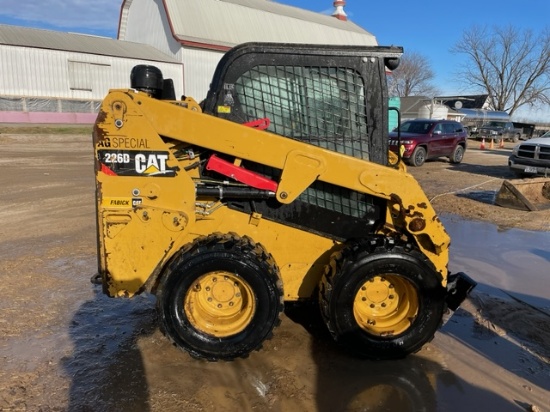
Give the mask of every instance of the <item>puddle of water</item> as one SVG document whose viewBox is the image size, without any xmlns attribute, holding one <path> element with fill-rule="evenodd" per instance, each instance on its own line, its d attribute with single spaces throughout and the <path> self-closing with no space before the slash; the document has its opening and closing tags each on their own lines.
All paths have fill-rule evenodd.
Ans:
<svg viewBox="0 0 550 412">
<path fill-rule="evenodd" d="M 186 410 L 220 406 L 220 410 L 268 409 L 289 411 L 314 410 L 389 410 L 412 411 L 511 410 L 515 407 L 501 391 L 507 383 L 497 381 L 497 390 L 485 387 L 482 377 L 471 382 L 471 372 L 463 372 L 456 366 L 465 355 L 448 350 L 450 345 L 463 350 L 462 341 L 479 352 L 470 362 L 476 366 L 482 356 L 500 365 L 499 371 L 538 367 L 521 346 L 505 339 L 478 339 L 470 338 L 473 320 L 467 316 L 458 317 L 437 338 L 441 343 L 435 350 L 426 348 L 419 354 L 397 362 L 372 362 L 351 358 L 333 345 L 322 328 L 316 333 L 305 326 L 312 323 L 313 315 L 307 315 L 303 324 L 287 318 L 263 351 L 253 353 L 249 359 L 226 363 L 206 363 L 197 361 L 175 349 L 156 329 L 155 300 L 150 296 L 139 296 L 131 300 L 108 299 L 95 287 L 81 280 L 87 266 L 93 267 L 93 258 L 75 259 L 56 257 L 50 261 L 51 272 L 91 289 L 72 315 L 69 326 L 57 336 L 41 337 L 39 344 L 47 348 L 52 359 L 58 358 L 62 371 L 69 381 L 68 400 L 69 410 Z M 450 270 L 465 271 L 479 283 L 478 290 L 503 291 L 550 313 L 549 271 L 550 255 L 550 232 L 503 231 L 490 224 L 465 221 L 455 216 L 443 216 L 442 220 L 452 239 Z M 22 341 L 14 340 L 4 353 L 20 360 L 29 352 L 36 352 L 39 357 L 36 343 L 14 347 Z M 23 366 L 29 369 L 39 364 L 39 359 L 32 358 Z M 515 363 L 509 366 L 501 360 L 514 354 Z M 521 382 L 542 387 L 535 378 Z M 484 377 L 492 374 L 488 365 Z M 524 380 L 528 373 L 518 373 Z M 454 361 L 452 369 L 445 364 Z M 317 307 L 311 309 L 318 316 Z"/>
<path fill-rule="evenodd" d="M 494 191 L 490 190 L 492 191 L 473 191 L 471 192 L 458 194 L 458 196 L 468 198 L 489 204 L 494 204 L 495 199 L 498 191 Z"/>
<path fill-rule="evenodd" d="M 119 411 L 148 410 L 148 386 L 142 360 L 143 356 L 137 346 L 138 339 L 151 335 L 156 327 L 155 320 L 154 297 L 147 295 L 140 295 L 131 300 L 125 299 L 112 299 L 102 294 L 100 287 L 89 285 L 94 291 L 94 298 L 84 302 L 73 316 L 69 330 L 73 345 L 72 354 L 63 358 L 61 362 L 67 375 L 71 377 L 69 400 L 69 410 L 112 410 L 117 405 L 115 409 Z"/>
<path fill-rule="evenodd" d="M 447 215 L 440 217 L 447 231 L 451 237 L 450 262 L 449 267 L 451 272 L 464 271 L 479 283 L 478 290 L 485 290 L 492 293 L 501 291 L 545 311 L 550 314 L 550 232 L 540 232 L 515 229 L 502 230 L 492 224 L 481 222 L 466 221 L 456 216 Z"/>
</svg>

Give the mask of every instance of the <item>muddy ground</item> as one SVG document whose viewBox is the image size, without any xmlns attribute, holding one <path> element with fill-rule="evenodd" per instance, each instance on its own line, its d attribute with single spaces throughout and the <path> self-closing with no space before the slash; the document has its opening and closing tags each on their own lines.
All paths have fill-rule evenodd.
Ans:
<svg viewBox="0 0 550 412">
<path fill-rule="evenodd" d="M 497 148 L 490 149 L 486 143 L 484 150 L 480 150 L 481 143 L 470 139 L 468 149 L 464 160 L 461 164 L 455 165 L 448 163 L 445 159 L 429 161 L 419 168 L 411 167 L 407 170 L 418 179 L 438 213 L 452 213 L 468 219 L 478 220 L 493 223 L 503 228 L 511 227 L 528 230 L 550 231 L 550 202 L 546 202 L 547 209 L 540 211 L 524 211 L 496 206 L 494 201 L 504 179 L 513 180 L 518 179 L 517 175 L 512 172 L 507 165 L 507 160 L 515 143 L 506 142 L 504 148 Z M 542 210 L 545 204 L 538 205 Z"/>
<path fill-rule="evenodd" d="M 88 134 L 26 134 L 0 133 L 0 332 L 0 411 L 402 411 L 527 410 L 550 411 L 550 317 L 547 311 L 488 289 L 478 290 L 419 353 L 401 361 L 375 362 L 351 358 L 331 342 L 314 307 L 289 305 L 273 339 L 248 358 L 231 362 L 208 363 L 195 360 L 173 347 L 157 328 L 154 297 L 140 296 L 130 300 L 106 298 L 89 280 L 96 270 L 93 153 Z M 463 164 L 456 166 L 440 159 L 409 171 L 420 181 L 438 213 L 495 223 L 501 231 L 508 227 L 544 232 L 550 230 L 550 211 L 524 212 L 501 208 L 492 203 L 503 179 L 512 177 L 505 163 L 511 147 L 481 151 L 473 141 Z M 538 246 L 541 258 L 550 263 L 550 241 Z M 550 290 L 543 293 L 550 308 Z"/>
</svg>

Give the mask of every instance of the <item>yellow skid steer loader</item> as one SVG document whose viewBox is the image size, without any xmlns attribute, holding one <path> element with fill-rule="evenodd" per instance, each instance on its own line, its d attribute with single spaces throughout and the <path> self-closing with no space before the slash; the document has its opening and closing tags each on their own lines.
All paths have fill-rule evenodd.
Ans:
<svg viewBox="0 0 550 412">
<path fill-rule="evenodd" d="M 111 90 L 103 101 L 94 130 L 99 281 L 109 297 L 129 297 L 144 292 L 156 294 L 161 329 L 173 343 L 195 357 L 210 360 L 231 360 L 259 349 L 280 321 L 285 302 L 316 300 L 330 334 L 354 355 L 376 359 L 399 358 L 416 351 L 432 339 L 446 313 L 456 310 L 476 283 L 465 274 L 447 272 L 450 238 L 418 183 L 406 170 L 399 158 L 388 151 L 388 103 L 386 70 L 396 68 L 403 49 L 396 47 L 352 47 L 250 43 L 235 47 L 224 55 L 217 68 L 207 96 L 200 104 L 188 96 L 177 100 L 171 83 L 155 66 L 137 65 L 131 73 L 131 89 Z"/>
</svg>

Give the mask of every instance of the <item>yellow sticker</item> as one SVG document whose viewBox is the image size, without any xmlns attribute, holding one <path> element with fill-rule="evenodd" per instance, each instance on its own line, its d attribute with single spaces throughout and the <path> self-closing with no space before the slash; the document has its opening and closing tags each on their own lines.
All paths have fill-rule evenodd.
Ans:
<svg viewBox="0 0 550 412">
<path fill-rule="evenodd" d="M 128 197 L 108 197 L 102 199 L 102 207 L 109 208 L 132 208 L 132 198 Z"/>
<path fill-rule="evenodd" d="M 231 107 L 229 106 L 218 106 L 218 113 L 230 114 L 231 112 Z"/>
</svg>

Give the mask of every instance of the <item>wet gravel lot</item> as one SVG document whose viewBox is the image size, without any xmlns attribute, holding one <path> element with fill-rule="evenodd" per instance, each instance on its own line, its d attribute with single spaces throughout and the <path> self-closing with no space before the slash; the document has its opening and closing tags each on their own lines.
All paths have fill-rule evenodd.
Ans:
<svg viewBox="0 0 550 412">
<path fill-rule="evenodd" d="M 0 211 L 0 411 L 344 411 L 451 411 L 480 410 L 511 411 L 532 410 L 547 411 L 550 404 L 550 318 L 546 310 L 550 307 L 549 283 L 542 273 L 550 262 L 550 239 L 541 232 L 505 232 L 487 223 L 481 228 L 454 216 L 444 217 L 453 241 L 451 269 L 464 270 L 479 281 L 481 286 L 430 343 L 417 354 L 401 361 L 375 362 L 351 358 L 334 345 L 322 325 L 315 307 L 289 304 L 274 338 L 247 359 L 230 362 L 209 363 L 195 360 L 172 346 L 156 328 L 155 297 L 143 295 L 130 300 L 106 298 L 89 280 L 96 271 L 93 154 L 89 135 L 4 135 L 0 135 L 0 182 L 2 189 Z M 425 169 L 414 171 L 432 196 L 451 190 L 431 183 L 437 174 L 461 173 L 444 162 L 430 162 Z M 504 279 L 525 276 L 536 291 L 527 289 L 514 293 L 518 288 Z M 532 247 L 514 248 L 514 239 L 521 239 L 521 245 L 538 244 Z M 522 274 L 512 262 L 527 261 Z M 481 183 L 495 177 L 475 173 Z M 544 229 L 546 215 L 536 215 Z M 490 233 L 488 242 L 480 243 L 486 231 Z"/>
</svg>

